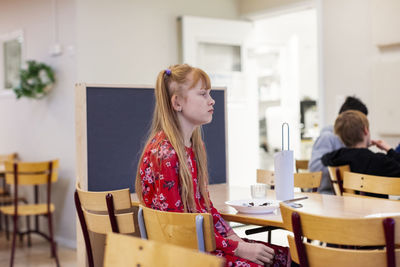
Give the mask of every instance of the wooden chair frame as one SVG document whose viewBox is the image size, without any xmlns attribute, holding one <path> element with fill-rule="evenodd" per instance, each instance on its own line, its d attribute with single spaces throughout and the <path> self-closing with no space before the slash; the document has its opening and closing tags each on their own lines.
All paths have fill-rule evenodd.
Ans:
<svg viewBox="0 0 400 267">
<path fill-rule="evenodd" d="M 344 190 L 349 191 L 355 191 L 371 193 L 389 195 L 400 195 L 400 177 L 390 177 L 370 175 L 345 171 L 343 178 L 343 186 Z"/>
<path fill-rule="evenodd" d="M 51 184 L 57 180 L 57 176 L 58 160 L 55 160 L 47 162 L 37 162 L 33 163 L 21 162 L 5 162 L 6 170 L 6 183 L 14 185 L 14 197 L 13 205 L 0 207 L 0 211 L 4 214 L 13 216 L 13 233 L 10 266 L 13 266 L 15 253 L 16 239 L 17 233 L 22 241 L 23 234 L 28 236 L 28 246 L 31 246 L 31 234 L 34 233 L 43 237 L 50 242 L 51 248 L 51 257 L 55 257 L 56 265 L 59 266 L 59 261 L 57 253 L 56 243 L 54 240 L 52 214 L 54 210 L 54 206 L 51 203 Z M 28 211 L 24 212 L 29 205 L 19 205 L 18 202 L 20 201 L 18 187 L 21 185 L 34 185 L 34 203 L 31 207 L 39 206 L 39 184 L 46 184 L 47 189 L 46 200 L 46 211 L 42 213 L 33 212 L 32 214 Z M 39 216 L 43 216 L 47 217 L 48 221 L 49 235 L 39 230 Z M 24 232 L 20 232 L 18 226 L 18 218 L 21 216 L 26 216 L 27 230 Z M 35 215 L 34 216 L 35 227 L 32 231 L 30 227 L 30 215 Z M 6 225 L 7 237 L 8 235 L 8 220 L 6 217 Z M 18 213 L 19 210 L 25 213 Z M 47 165 L 49 167 L 43 167 Z"/>
<path fill-rule="evenodd" d="M 134 214 L 132 211 L 131 201 L 129 189 L 118 190 L 102 192 L 91 192 L 82 190 L 78 183 L 74 195 L 74 200 L 77 213 L 85 243 L 88 262 L 88 267 L 95 267 L 91 241 L 90 240 L 89 231 L 104 234 L 111 232 L 118 233 L 135 233 L 134 222 Z M 80 194 L 82 198 L 81 201 Z"/>
<path fill-rule="evenodd" d="M 178 246 L 172 245 L 167 243 L 150 240 L 140 239 L 140 238 L 112 233 L 107 233 L 106 248 L 104 260 L 104 267 L 140 266 L 156 266 L 173 267 L 177 266 L 198 267 L 222 267 L 224 263 L 224 259 L 223 258 Z"/>
<path fill-rule="evenodd" d="M 304 170 L 308 171 L 309 160 L 295 160 L 295 164 L 296 172 L 299 173 L 299 170 Z"/>
<path fill-rule="evenodd" d="M 212 216 L 207 213 L 181 213 L 160 211 L 145 207 L 141 205 L 139 208 L 138 219 L 141 236 L 144 239 L 167 242 L 177 245 L 199 250 L 202 252 L 206 252 L 214 251 L 216 247 L 213 226 Z M 191 223 L 193 223 L 193 227 L 196 233 L 196 238 L 191 238 L 194 231 L 190 231 L 190 235 L 188 235 L 188 229 L 185 229 L 185 224 L 191 228 L 192 227 Z M 181 238 L 178 240 L 177 236 L 182 234 L 186 234 L 185 238 Z M 149 228 L 152 232 L 147 232 Z"/>
<path fill-rule="evenodd" d="M 400 244 L 400 216 L 389 218 L 341 218 L 321 216 L 302 212 L 291 207 L 285 203 L 281 203 L 280 207 L 284 225 L 286 229 L 293 232 L 294 236 L 288 234 L 288 240 L 290 248 L 292 259 L 303 267 L 324 265 L 325 266 L 354 266 L 354 262 L 362 266 L 382 266 L 382 263 L 386 262 L 388 267 L 395 267 L 396 256 L 400 256 L 400 247 L 394 248 Z M 306 243 L 305 238 L 343 246 L 338 248 L 334 247 L 326 247 Z M 386 246 L 386 250 L 380 249 L 355 249 L 360 246 L 371 246 L 375 247 Z"/>
<path fill-rule="evenodd" d="M 5 180 L 5 173 L 1 172 L 0 173 L 0 178 L 1 182 L 0 191 L 0 206 L 9 205 L 10 205 L 14 202 L 14 198 L 10 195 L 10 192 L 7 184 Z M 11 153 L 13 154 L 0 155 L 0 166 L 5 164 L 6 161 L 15 162 L 18 158 L 18 157 L 17 153 Z M 2 231 L 3 227 L 2 222 L 3 224 L 3 215 L 0 211 L 0 231 Z M 9 237 L 8 226 L 7 224 L 6 233 L 6 237 L 9 241 Z M 20 201 L 27 203 L 26 199 L 24 197 L 20 197 Z M 8 224 L 8 220 L 5 220 L 5 223 Z M 4 215 L 5 219 L 7 218 Z"/>
<path fill-rule="evenodd" d="M 329 176 L 330 174 L 330 180 L 335 193 L 335 194 L 340 196 L 343 195 L 344 190 L 343 187 L 343 176 L 345 171 L 350 171 L 350 165 L 343 165 L 341 166 L 328 166 Z"/>
</svg>

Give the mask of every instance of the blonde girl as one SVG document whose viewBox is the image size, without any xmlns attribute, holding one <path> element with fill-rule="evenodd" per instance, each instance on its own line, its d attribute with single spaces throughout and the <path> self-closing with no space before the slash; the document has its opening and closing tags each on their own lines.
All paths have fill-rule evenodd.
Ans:
<svg viewBox="0 0 400 267">
<path fill-rule="evenodd" d="M 207 157 L 201 133 L 201 126 L 212 121 L 215 101 L 210 94 L 210 80 L 207 74 L 199 68 L 195 68 L 185 64 L 178 64 L 161 71 L 158 75 L 155 90 L 156 101 L 152 124 L 151 131 L 140 159 L 136 179 L 136 192 L 142 204 L 158 210 L 174 212 L 206 212 L 211 213 L 213 217 L 215 237 L 217 249 L 213 253 L 226 259 L 226 266 L 257 266 L 272 263 L 276 266 L 286 266 L 288 262 L 288 253 L 287 248 L 269 245 L 260 242 L 246 241 L 237 236 L 231 228 L 223 219 L 218 211 L 214 208 L 207 189 L 208 181 Z"/>
</svg>

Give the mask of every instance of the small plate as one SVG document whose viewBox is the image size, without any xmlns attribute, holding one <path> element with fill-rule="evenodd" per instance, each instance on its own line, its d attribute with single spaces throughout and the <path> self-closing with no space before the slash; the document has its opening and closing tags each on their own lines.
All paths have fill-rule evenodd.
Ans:
<svg viewBox="0 0 400 267">
<path fill-rule="evenodd" d="M 276 200 L 260 199 L 245 199 L 241 200 L 235 200 L 227 201 L 224 203 L 236 209 L 238 212 L 243 213 L 259 214 L 266 213 L 271 213 L 279 207 L 279 202 L 281 202 Z"/>
</svg>

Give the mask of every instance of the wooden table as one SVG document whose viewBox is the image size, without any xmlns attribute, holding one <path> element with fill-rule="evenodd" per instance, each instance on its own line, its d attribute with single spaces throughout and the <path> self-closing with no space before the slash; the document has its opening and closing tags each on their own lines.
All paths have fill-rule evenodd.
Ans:
<svg viewBox="0 0 400 267">
<path fill-rule="evenodd" d="M 297 209 L 305 212 L 329 216 L 349 218 L 359 217 L 363 217 L 367 215 L 383 213 L 398 213 L 400 216 L 400 201 L 374 198 L 329 195 L 314 193 L 300 193 L 295 193 L 295 197 L 308 196 L 308 199 L 299 201 L 304 207 Z M 247 224 L 265 226 L 271 226 L 284 227 L 279 209 L 272 213 L 264 214 L 253 214 L 239 213 L 233 208 L 225 204 L 225 201 L 231 200 L 250 199 L 250 187 L 241 187 L 229 186 L 226 184 L 209 185 L 210 197 L 215 207 L 221 214 L 226 221 L 237 222 Z M 275 199 L 275 191 L 269 190 L 267 194 L 267 199 Z M 134 193 L 131 199 L 137 204 L 137 198 Z"/>
</svg>

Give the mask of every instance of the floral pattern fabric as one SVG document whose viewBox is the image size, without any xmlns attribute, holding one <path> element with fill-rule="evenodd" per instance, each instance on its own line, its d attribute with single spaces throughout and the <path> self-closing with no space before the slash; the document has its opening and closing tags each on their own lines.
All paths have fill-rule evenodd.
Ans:
<svg viewBox="0 0 400 267">
<path fill-rule="evenodd" d="M 145 149 L 142 162 L 140 164 L 140 174 L 142 181 L 142 195 L 146 206 L 157 210 L 175 212 L 184 212 L 184 207 L 180 196 L 179 169 L 179 162 L 175 151 L 163 132 L 158 132 Z M 259 266 L 259 265 L 245 259 L 239 258 L 233 254 L 238 245 L 238 241 L 234 241 L 226 238 L 233 230 L 225 221 L 214 207 L 211 201 L 210 212 L 213 218 L 215 238 L 216 242 L 216 250 L 212 253 L 226 259 L 226 266 Z M 191 172 L 193 180 L 193 186 L 195 198 L 196 209 L 189 212 L 207 213 L 207 209 L 203 198 L 200 193 L 197 177 L 197 169 L 196 160 L 192 148 L 186 148 L 187 163 Z M 274 247 L 276 253 L 275 260 L 279 265 L 274 264 L 271 266 L 286 266 L 286 260 L 288 253 L 287 248 L 275 246 L 284 250 L 279 251 Z M 255 242 L 249 240 L 246 242 Z"/>
</svg>

